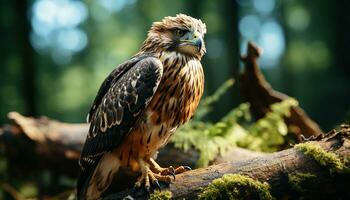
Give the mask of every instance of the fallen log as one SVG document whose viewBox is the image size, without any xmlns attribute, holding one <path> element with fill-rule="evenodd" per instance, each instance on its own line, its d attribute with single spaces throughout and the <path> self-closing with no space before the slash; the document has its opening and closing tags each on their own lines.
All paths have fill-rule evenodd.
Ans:
<svg viewBox="0 0 350 200">
<path fill-rule="evenodd" d="M 176 176 L 176 181 L 172 183 L 168 189 L 172 192 L 173 197 L 178 199 L 192 197 L 201 192 L 201 188 L 205 187 L 213 180 L 229 173 L 239 173 L 270 184 L 272 195 L 277 198 L 288 197 L 294 198 L 299 196 L 312 195 L 321 199 L 325 198 L 338 197 L 350 198 L 349 191 L 344 189 L 350 187 L 349 182 L 350 178 L 348 174 L 331 174 L 328 169 L 302 153 L 296 148 L 286 150 L 272 154 L 262 155 L 252 152 L 240 149 L 229 152 L 223 160 L 217 159 L 216 164 L 207 168 L 195 170 L 182 174 Z M 24 117 L 18 114 L 9 115 L 16 123 L 12 125 L 7 125 L 0 130 L 0 139 L 2 147 L 6 148 L 7 152 L 15 154 L 6 156 L 10 160 L 11 171 L 15 170 L 12 164 L 20 166 L 25 166 L 27 170 L 41 170 L 40 164 L 47 168 L 57 170 L 62 166 L 62 171 L 69 169 L 72 176 L 76 176 L 77 172 L 77 168 L 76 159 L 78 158 L 79 150 L 83 143 L 88 125 L 84 124 L 74 126 L 53 120 L 46 118 L 37 119 Z M 342 160 L 349 159 L 350 155 L 349 126 L 344 126 L 340 131 L 329 134 L 322 138 L 323 135 L 319 135 L 318 140 L 311 142 L 318 144 L 327 151 L 333 152 Z M 196 152 L 190 152 L 185 154 L 169 144 L 163 153 L 161 151 L 159 159 L 164 161 L 163 166 L 170 165 L 168 157 L 175 155 L 181 155 L 180 163 L 195 163 Z M 305 192 L 295 192 L 290 182 L 290 175 L 296 172 L 299 174 L 312 174 L 315 178 L 312 182 L 312 184 L 306 185 Z M 22 157 L 34 158 L 32 156 L 22 155 L 30 152 L 35 153 L 39 159 L 34 162 L 16 158 L 20 152 Z M 115 193 L 116 190 L 111 190 L 113 194 L 107 196 L 107 199 L 120 197 L 127 194 L 126 192 Z M 69 134 L 69 138 L 74 138 L 73 143 L 69 143 L 70 139 L 57 139 L 60 134 L 63 136 Z M 33 131 L 30 136 L 25 133 L 29 131 Z M 242 155 L 240 159 L 236 160 L 237 155 Z M 76 152 L 77 155 L 69 153 L 71 151 Z M 32 162 L 32 167 L 27 165 Z M 19 163 L 19 161 L 27 163 Z M 217 164 L 221 162 L 227 163 Z M 192 156 L 193 161 L 190 161 Z"/>
<path fill-rule="evenodd" d="M 280 92 L 274 90 L 264 77 L 259 67 L 258 60 L 262 51 L 256 46 L 253 43 L 249 42 L 247 46 L 247 55 L 240 57 L 244 64 L 244 72 L 240 75 L 240 79 L 237 81 L 240 88 L 243 100 L 250 103 L 251 107 L 250 107 L 254 117 L 257 119 L 264 117 L 266 113 L 270 111 L 270 106 L 273 104 L 289 98 L 289 96 Z M 307 115 L 303 109 L 297 106 L 293 106 L 290 111 L 290 116 L 285 118 L 285 122 L 291 130 L 296 136 L 299 141 L 301 140 L 301 135 L 308 137 L 322 133 L 321 129 L 316 122 L 315 122 Z"/>
<path fill-rule="evenodd" d="M 85 123 L 73 124 L 57 121 L 44 116 L 39 118 L 27 117 L 16 112 L 12 112 L 7 115 L 14 123 L 6 125 L 0 129 L 0 145 L 4 151 L 12 171 L 19 172 L 24 170 L 36 171 L 40 173 L 43 169 L 49 169 L 69 175 L 73 177 L 77 176 L 79 170 L 77 162 L 86 137 L 89 125 Z M 158 153 L 157 162 L 163 166 L 173 166 L 186 165 L 195 168 L 199 157 L 198 151 L 193 150 L 189 150 L 185 152 L 180 149 L 176 148 L 170 143 Z M 212 163 L 219 163 L 247 159 L 263 155 L 263 153 L 255 152 L 239 148 L 235 148 L 225 154 L 216 158 Z"/>
<path fill-rule="evenodd" d="M 173 199 L 190 199 L 194 198 L 215 179 L 219 178 L 226 174 L 240 174 L 261 182 L 266 182 L 269 186 L 271 195 L 278 199 L 297 199 L 301 197 L 308 199 L 350 199 L 350 173 L 349 169 L 350 147 L 350 126 L 344 126 L 338 131 L 333 131 L 327 134 L 322 134 L 301 145 L 297 145 L 293 148 L 267 155 L 243 161 L 223 163 L 207 167 L 186 172 L 182 174 L 176 175 L 176 180 L 172 182 L 168 188 L 163 189 L 171 192 Z M 123 192 L 107 195 L 104 199 L 118 199 L 123 198 L 128 195 L 128 190 Z M 136 199 L 146 199 L 148 195 L 133 197 Z M 240 190 L 245 188 L 241 186 Z"/>
<path fill-rule="evenodd" d="M 23 173 L 23 171 L 29 171 L 32 173 L 42 173 L 43 169 L 47 169 L 68 175 L 71 177 L 76 177 L 78 173 L 78 165 L 77 160 L 80 155 L 80 150 L 82 147 L 86 134 L 88 128 L 87 124 L 69 124 L 50 119 L 46 117 L 35 118 L 23 116 L 16 112 L 12 112 L 7 116 L 14 122 L 0 128 L 0 148 L 7 160 L 9 168 L 8 172 L 15 176 Z"/>
</svg>

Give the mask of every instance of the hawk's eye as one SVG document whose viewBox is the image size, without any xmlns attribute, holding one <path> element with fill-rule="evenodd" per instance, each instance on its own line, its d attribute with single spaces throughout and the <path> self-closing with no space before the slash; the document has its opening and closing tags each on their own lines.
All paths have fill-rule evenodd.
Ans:
<svg viewBox="0 0 350 200">
<path fill-rule="evenodd" d="M 185 35 L 186 31 L 181 29 L 177 29 L 175 30 L 175 34 L 177 37 L 181 37 Z"/>
</svg>

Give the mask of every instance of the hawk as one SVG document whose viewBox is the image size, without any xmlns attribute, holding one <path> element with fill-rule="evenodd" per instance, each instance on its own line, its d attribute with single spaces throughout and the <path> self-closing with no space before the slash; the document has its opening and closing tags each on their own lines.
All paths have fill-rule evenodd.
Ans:
<svg viewBox="0 0 350 200">
<path fill-rule="evenodd" d="M 88 116 L 90 127 L 79 162 L 81 170 L 77 186 L 77 193 L 78 199 L 98 199 L 111 183 L 113 176 L 120 167 L 129 167 L 134 170 L 138 170 L 142 174 L 135 183 L 135 187 L 145 186 L 148 190 L 151 185 L 158 185 L 158 181 L 164 181 L 170 183 L 172 175 L 188 170 L 185 166 L 162 168 L 156 163 L 154 158 L 160 148 L 167 144 L 170 138 L 178 127 L 184 124 L 191 119 L 198 105 L 204 89 L 204 74 L 200 61 L 206 51 L 203 38 L 206 33 L 206 26 L 202 21 L 183 14 L 179 14 L 174 17 L 165 17 L 161 22 L 154 22 L 139 52 L 130 59 L 120 65 L 108 75 L 102 84 L 93 103 Z"/>
</svg>

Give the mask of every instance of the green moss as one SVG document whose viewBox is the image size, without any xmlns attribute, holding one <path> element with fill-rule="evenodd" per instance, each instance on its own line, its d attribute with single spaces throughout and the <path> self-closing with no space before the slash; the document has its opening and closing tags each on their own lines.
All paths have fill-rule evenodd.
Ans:
<svg viewBox="0 0 350 200">
<path fill-rule="evenodd" d="M 271 195 L 269 190 L 270 188 L 268 184 L 253 179 L 247 176 L 240 175 L 236 174 L 228 174 L 220 178 L 213 181 L 209 186 L 205 188 L 199 196 L 199 199 L 203 200 L 220 199 L 236 200 L 243 199 L 274 199 Z"/>
<path fill-rule="evenodd" d="M 169 191 L 157 191 L 153 192 L 150 196 L 149 200 L 170 200 L 172 197 L 172 193 Z"/>
<path fill-rule="evenodd" d="M 337 155 L 331 152 L 328 152 L 318 145 L 313 143 L 300 143 L 302 144 L 297 144 L 295 147 L 306 155 L 310 157 L 323 166 L 328 167 L 331 173 L 338 172 L 343 172 L 347 169 L 346 168 L 345 164 L 341 161 Z"/>
<path fill-rule="evenodd" d="M 350 157 L 346 157 L 348 158 L 345 158 L 344 163 L 345 169 L 344 167 L 344 172 L 350 174 Z"/>
<path fill-rule="evenodd" d="M 307 187 L 305 186 L 309 185 L 313 185 L 312 184 L 313 181 L 316 177 L 317 176 L 310 173 L 303 173 L 295 172 L 297 173 L 292 173 L 288 175 L 288 179 L 290 186 L 291 184 L 292 189 L 300 192 L 304 192 Z"/>
</svg>

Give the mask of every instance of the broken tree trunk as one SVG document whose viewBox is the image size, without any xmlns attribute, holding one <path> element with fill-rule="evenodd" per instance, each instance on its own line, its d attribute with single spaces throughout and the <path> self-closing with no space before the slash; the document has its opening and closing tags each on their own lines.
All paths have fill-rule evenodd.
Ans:
<svg viewBox="0 0 350 200">
<path fill-rule="evenodd" d="M 244 161 L 224 163 L 190 171 L 175 176 L 176 180 L 171 183 L 169 187 L 162 190 L 170 190 L 174 199 L 193 199 L 207 186 L 215 179 L 219 178 L 226 174 L 239 174 L 247 176 L 259 181 L 268 183 L 270 187 L 270 192 L 272 196 L 278 199 L 295 199 L 301 197 L 308 199 L 350 199 L 350 179 L 349 168 L 350 148 L 350 126 L 344 126 L 338 131 L 333 131 L 325 135 L 322 134 L 308 142 L 290 149 L 260 157 Z M 126 191 L 114 194 L 108 195 L 104 199 L 118 199 L 124 197 L 129 194 Z M 134 199 L 146 199 L 146 196 L 139 196 Z M 312 147 L 319 147 L 320 150 L 316 151 Z M 242 185 L 238 190 L 245 189 Z M 330 151 L 332 156 L 328 156 Z"/>
<path fill-rule="evenodd" d="M 249 102 L 251 106 L 251 110 L 255 118 L 259 119 L 265 116 L 266 113 L 270 111 L 270 106 L 275 103 L 279 102 L 286 99 L 291 97 L 284 94 L 274 90 L 268 82 L 267 82 L 259 68 L 258 61 L 260 55 L 261 50 L 256 46 L 249 41 L 247 48 L 247 55 L 240 58 L 245 64 L 244 71 L 241 75 L 239 81 L 238 81 L 242 95 L 244 101 Z M 295 106 L 293 106 L 290 111 L 290 116 L 285 118 L 285 122 L 295 135 L 300 142 L 302 135 L 308 137 L 322 133 L 322 131 L 318 125 L 306 114 L 302 108 Z"/>
</svg>

